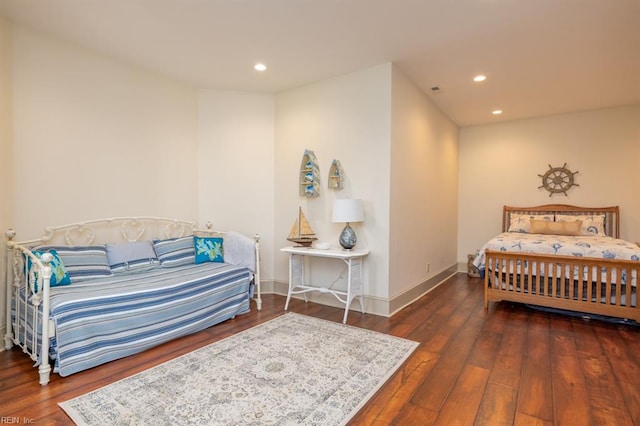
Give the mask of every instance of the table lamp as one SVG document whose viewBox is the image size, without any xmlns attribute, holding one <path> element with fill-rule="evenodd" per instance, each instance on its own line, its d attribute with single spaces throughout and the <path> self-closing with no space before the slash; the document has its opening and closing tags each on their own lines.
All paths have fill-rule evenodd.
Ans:
<svg viewBox="0 0 640 426">
<path fill-rule="evenodd" d="M 362 200 L 356 199 L 335 199 L 333 206 L 332 222 L 337 223 L 347 223 L 340 235 L 339 240 L 340 245 L 346 250 L 352 249 L 357 244 L 357 239 L 355 231 L 350 227 L 350 223 L 355 222 L 362 222 L 364 219 L 363 205 Z"/>
</svg>

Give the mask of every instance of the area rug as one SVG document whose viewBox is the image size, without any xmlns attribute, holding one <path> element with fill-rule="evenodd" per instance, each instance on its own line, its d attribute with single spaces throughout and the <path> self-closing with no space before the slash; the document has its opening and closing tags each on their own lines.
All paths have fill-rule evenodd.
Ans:
<svg viewBox="0 0 640 426">
<path fill-rule="evenodd" d="M 59 404 L 77 425 L 339 425 L 347 423 L 413 352 L 418 343 L 397 337 L 298 314 L 288 313 L 242 332 L 84 395 Z"/>
</svg>

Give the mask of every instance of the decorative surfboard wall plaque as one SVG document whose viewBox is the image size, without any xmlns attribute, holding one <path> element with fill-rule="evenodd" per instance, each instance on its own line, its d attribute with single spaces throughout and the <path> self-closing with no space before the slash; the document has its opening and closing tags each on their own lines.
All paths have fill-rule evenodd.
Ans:
<svg viewBox="0 0 640 426">
<path fill-rule="evenodd" d="M 344 173 L 341 164 L 339 160 L 334 159 L 331 164 L 328 177 L 328 189 L 339 190 L 343 189 Z"/>
<path fill-rule="evenodd" d="M 313 151 L 309 150 L 305 150 L 302 158 L 300 170 L 299 196 L 312 197 L 318 197 L 320 194 L 320 186 L 319 181 L 320 175 L 318 163 L 317 159 Z"/>
</svg>

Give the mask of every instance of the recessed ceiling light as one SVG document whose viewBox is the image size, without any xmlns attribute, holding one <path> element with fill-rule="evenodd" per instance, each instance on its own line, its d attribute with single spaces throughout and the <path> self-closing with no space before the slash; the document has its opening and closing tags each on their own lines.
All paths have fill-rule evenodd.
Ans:
<svg viewBox="0 0 640 426">
<path fill-rule="evenodd" d="M 486 76 L 484 75 L 478 75 L 473 78 L 474 83 L 475 82 L 482 82 L 486 80 Z"/>
<path fill-rule="evenodd" d="M 493 110 L 492 113 L 494 115 L 499 115 L 503 113 L 503 111 L 499 109 L 495 109 L 497 110 Z"/>
<path fill-rule="evenodd" d="M 257 63 L 254 65 L 254 69 L 257 71 L 265 71 L 267 68 L 265 64 L 261 63 Z"/>
</svg>

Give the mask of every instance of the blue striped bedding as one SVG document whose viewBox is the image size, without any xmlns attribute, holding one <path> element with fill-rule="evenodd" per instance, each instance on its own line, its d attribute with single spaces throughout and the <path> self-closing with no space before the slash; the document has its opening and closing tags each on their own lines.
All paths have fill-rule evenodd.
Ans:
<svg viewBox="0 0 640 426">
<path fill-rule="evenodd" d="M 54 371 L 65 376 L 142 351 L 175 338 L 196 332 L 249 311 L 252 274 L 249 269 L 224 263 L 205 263 L 196 265 L 191 264 L 172 268 L 159 268 L 135 274 L 115 275 L 50 289 L 51 311 L 50 317 L 54 323 L 55 335 L 51 342 L 51 353 L 55 359 Z"/>
</svg>

